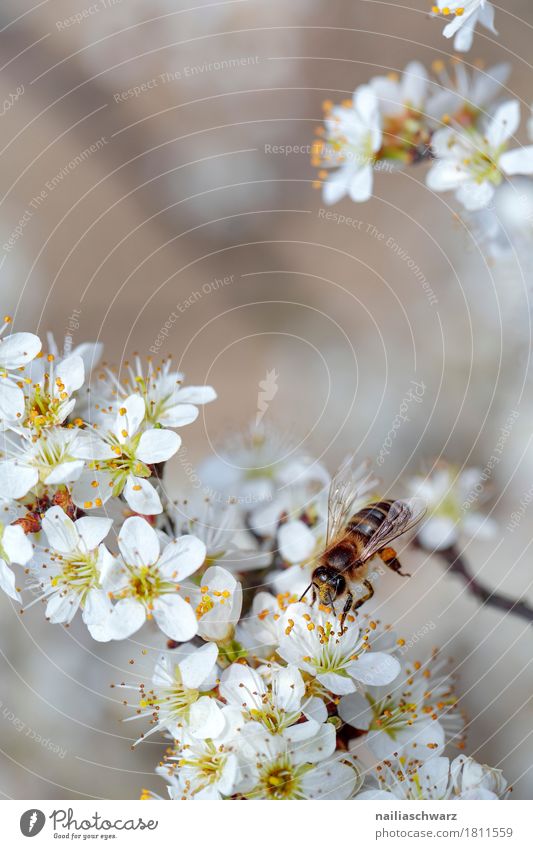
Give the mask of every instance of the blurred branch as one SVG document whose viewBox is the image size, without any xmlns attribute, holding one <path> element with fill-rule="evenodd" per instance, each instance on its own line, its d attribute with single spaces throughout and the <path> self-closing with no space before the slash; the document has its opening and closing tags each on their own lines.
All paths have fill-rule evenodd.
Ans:
<svg viewBox="0 0 533 849">
<path fill-rule="evenodd" d="M 480 583 L 476 577 L 471 574 L 465 561 L 457 549 L 453 546 L 438 552 L 448 564 L 450 573 L 460 576 L 465 583 L 468 591 L 483 603 L 505 612 L 509 612 L 521 617 L 530 623 L 533 623 L 533 609 L 525 602 L 521 600 L 516 600 L 501 595 Z"/>
</svg>

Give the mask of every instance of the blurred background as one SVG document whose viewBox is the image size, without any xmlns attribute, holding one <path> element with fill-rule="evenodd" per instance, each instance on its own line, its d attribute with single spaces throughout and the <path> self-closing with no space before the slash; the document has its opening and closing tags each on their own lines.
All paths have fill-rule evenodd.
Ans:
<svg viewBox="0 0 533 849">
<path fill-rule="evenodd" d="M 107 360 L 121 364 L 134 352 L 157 359 L 172 354 L 189 382 L 213 384 L 220 395 L 182 435 L 193 463 L 255 418 L 259 382 L 275 369 L 279 388 L 264 421 L 300 436 L 308 450 L 334 468 L 349 449 L 375 459 L 414 380 L 425 385 L 422 403 L 412 404 L 380 471 L 386 487 L 401 494 L 401 475 L 418 472 L 425 458 L 442 457 L 460 465 L 485 467 L 510 416 L 514 422 L 491 478 L 491 513 L 500 526 L 496 540 L 470 542 L 465 555 L 486 584 L 533 603 L 532 506 L 512 533 L 505 527 L 533 483 L 532 388 L 528 375 L 530 343 L 530 273 L 518 254 L 496 263 L 456 214 L 448 196 L 434 197 L 424 187 L 424 170 L 376 175 L 374 199 L 363 206 L 345 200 L 333 210 L 353 220 L 327 218 L 309 161 L 309 147 L 326 98 L 339 102 L 374 74 L 400 71 L 410 60 L 446 61 L 454 54 L 424 0 L 403 3 L 380 0 L 226 0 L 219 2 L 180 0 L 3 0 L 0 11 L 1 127 L 0 283 L 3 313 L 13 314 L 15 328 L 105 343 Z M 22 616 L 3 594 L 0 598 L 0 792 L 7 798 L 136 798 L 144 785 L 164 792 L 151 770 L 164 747 L 152 738 L 132 752 L 136 729 L 120 720 L 130 713 L 110 684 L 149 674 L 160 638 L 148 633 L 122 644 L 93 644 L 78 619 L 69 630 L 48 626 L 38 605 Z M 518 798 L 533 798 L 533 678 L 531 625 L 479 606 L 439 560 L 411 550 L 406 556 L 412 581 L 385 578 L 380 585 L 380 615 L 407 636 L 433 623 L 416 648 L 424 656 L 437 644 L 455 658 L 463 706 L 470 720 L 467 751 L 483 762 L 503 768 Z M 533 15 L 530 0 L 513 0 L 512 10 L 497 9 L 498 38 L 479 32 L 466 63 L 513 61 L 508 91 L 528 109 L 532 97 L 530 55 Z"/>
</svg>

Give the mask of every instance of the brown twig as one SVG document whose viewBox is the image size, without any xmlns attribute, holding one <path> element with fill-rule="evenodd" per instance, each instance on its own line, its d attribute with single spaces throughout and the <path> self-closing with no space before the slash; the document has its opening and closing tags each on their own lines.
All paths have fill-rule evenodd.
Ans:
<svg viewBox="0 0 533 849">
<path fill-rule="evenodd" d="M 471 574 L 465 561 L 456 547 L 452 546 L 438 552 L 449 566 L 448 572 L 460 576 L 465 583 L 469 592 L 481 601 L 483 605 L 491 606 L 502 611 L 508 612 L 521 617 L 530 623 L 533 623 L 533 610 L 525 601 L 512 599 L 501 595 L 480 583 L 476 577 Z"/>
</svg>

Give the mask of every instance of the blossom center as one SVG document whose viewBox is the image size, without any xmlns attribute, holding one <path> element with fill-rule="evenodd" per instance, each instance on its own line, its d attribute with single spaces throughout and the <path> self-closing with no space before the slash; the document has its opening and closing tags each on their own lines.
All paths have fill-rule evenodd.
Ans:
<svg viewBox="0 0 533 849">
<path fill-rule="evenodd" d="M 82 602 L 91 589 L 99 586 L 99 574 L 97 566 L 97 554 L 93 552 L 87 553 L 77 550 L 68 555 L 62 555 L 56 554 L 53 559 L 61 570 L 51 581 L 51 585 L 55 587 L 65 587 L 79 595 Z"/>
</svg>

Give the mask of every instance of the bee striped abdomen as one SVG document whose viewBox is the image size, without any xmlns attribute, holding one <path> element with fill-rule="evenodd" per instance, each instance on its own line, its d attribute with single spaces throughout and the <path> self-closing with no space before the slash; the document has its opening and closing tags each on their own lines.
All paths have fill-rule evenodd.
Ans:
<svg viewBox="0 0 533 849">
<path fill-rule="evenodd" d="M 368 539 L 377 531 L 387 517 L 393 501 L 380 501 L 372 504 L 362 509 L 355 514 L 348 523 L 346 528 L 347 532 L 361 535 L 363 538 Z"/>
</svg>

